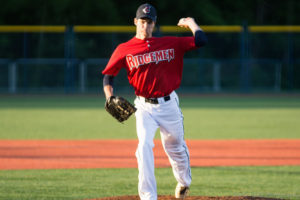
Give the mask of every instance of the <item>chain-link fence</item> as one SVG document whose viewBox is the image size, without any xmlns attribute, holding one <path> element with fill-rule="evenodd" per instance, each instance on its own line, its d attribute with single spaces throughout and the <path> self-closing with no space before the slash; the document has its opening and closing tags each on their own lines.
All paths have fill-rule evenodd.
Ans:
<svg viewBox="0 0 300 200">
<path fill-rule="evenodd" d="M 110 56 L 117 45 L 134 37 L 136 27 L 130 26 L 0 26 L 0 93 L 89 93 L 102 90 L 102 71 L 107 63 Z M 245 26 L 204 26 L 203 28 L 207 35 L 209 43 L 204 47 L 186 54 L 184 62 L 183 78 L 180 90 L 190 92 L 252 92 L 261 91 L 265 92 L 296 91 L 300 90 L 300 26 Z M 190 31 L 171 26 L 156 27 L 154 36 L 174 35 L 179 36 L 191 35 Z M 115 89 L 120 90 L 130 90 L 125 70 L 122 70 L 116 78 Z"/>
</svg>

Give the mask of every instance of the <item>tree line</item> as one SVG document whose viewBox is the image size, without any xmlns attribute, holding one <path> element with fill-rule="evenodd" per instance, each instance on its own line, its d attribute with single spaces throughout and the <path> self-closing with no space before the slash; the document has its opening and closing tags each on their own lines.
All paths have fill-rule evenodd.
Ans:
<svg viewBox="0 0 300 200">
<path fill-rule="evenodd" d="M 0 25 L 129 25 L 133 24 L 133 20 L 137 7 L 143 3 L 148 2 L 157 7 L 158 19 L 157 23 L 163 25 L 175 25 L 180 17 L 193 16 L 199 24 L 208 25 L 239 25 L 246 22 L 250 25 L 296 25 L 300 23 L 300 0 L 147 0 L 149 1 L 133 0 L 128 1 L 120 0 L 28 0 L 2 0 L 0 8 Z"/>
</svg>

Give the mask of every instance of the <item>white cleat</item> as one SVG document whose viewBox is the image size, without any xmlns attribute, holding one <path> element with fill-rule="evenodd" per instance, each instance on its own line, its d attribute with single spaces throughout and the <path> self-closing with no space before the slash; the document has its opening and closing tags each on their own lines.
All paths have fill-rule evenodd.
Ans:
<svg viewBox="0 0 300 200">
<path fill-rule="evenodd" d="M 183 199 L 189 195 L 189 187 L 185 186 L 182 186 L 178 183 L 175 190 L 175 198 L 182 199 Z"/>
</svg>

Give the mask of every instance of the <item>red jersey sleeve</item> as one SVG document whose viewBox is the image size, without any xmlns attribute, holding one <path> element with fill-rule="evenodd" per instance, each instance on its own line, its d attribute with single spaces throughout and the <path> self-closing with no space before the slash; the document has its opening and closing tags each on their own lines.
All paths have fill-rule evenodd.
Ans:
<svg viewBox="0 0 300 200">
<path fill-rule="evenodd" d="M 118 46 L 113 53 L 108 63 L 105 68 L 102 72 L 102 74 L 104 74 L 116 76 L 119 72 L 122 67 L 124 67 L 125 63 L 124 62 L 124 55 L 123 57 L 120 48 L 120 46 Z"/>
<path fill-rule="evenodd" d="M 182 49 L 184 52 L 196 49 L 198 48 L 195 44 L 195 39 L 192 35 L 191 37 L 178 37 L 178 41 L 180 49 Z"/>
</svg>

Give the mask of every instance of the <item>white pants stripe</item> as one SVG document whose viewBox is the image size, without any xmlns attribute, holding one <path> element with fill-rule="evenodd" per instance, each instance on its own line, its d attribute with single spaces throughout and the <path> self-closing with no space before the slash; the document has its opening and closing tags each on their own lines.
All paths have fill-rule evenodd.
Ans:
<svg viewBox="0 0 300 200">
<path fill-rule="evenodd" d="M 183 116 L 179 107 L 179 101 L 176 93 L 172 92 L 170 95 L 171 99 L 165 102 L 163 99 L 159 99 L 159 104 L 152 104 L 148 103 L 142 98 L 137 97 L 135 101 L 135 106 L 137 107 L 136 116 L 136 125 L 139 142 L 136 153 L 138 163 L 139 175 L 139 182 L 138 189 L 141 200 L 157 200 L 157 190 L 154 169 L 154 160 L 153 149 L 154 145 L 153 141 L 157 128 L 160 128 L 161 139 L 165 151 L 168 157 L 173 170 L 173 173 L 178 183 L 179 183 L 183 186 L 189 186 L 191 183 L 191 175 L 188 149 L 184 140 Z"/>
</svg>

